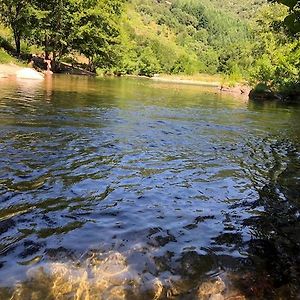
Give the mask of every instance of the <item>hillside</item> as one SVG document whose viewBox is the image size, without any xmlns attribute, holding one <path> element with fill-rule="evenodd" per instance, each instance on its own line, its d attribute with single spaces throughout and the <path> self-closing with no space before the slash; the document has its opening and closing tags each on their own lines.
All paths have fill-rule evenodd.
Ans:
<svg viewBox="0 0 300 300">
<path fill-rule="evenodd" d="M 210 0 L 130 0 L 125 2 L 121 19 L 121 27 L 119 41 L 119 45 L 107 48 L 105 56 L 99 58 L 95 63 L 105 71 L 109 70 L 119 74 L 137 74 L 150 76 L 157 73 L 177 74 L 181 73 L 186 74 L 207 73 L 211 74 L 220 73 L 239 78 L 246 76 L 250 66 L 253 62 L 252 50 L 253 38 L 249 24 L 258 9 L 265 0 L 228 0 L 222 1 Z M 8 29 L 0 26 L 0 40 L 13 44 L 13 37 Z M 24 40 L 21 44 L 22 51 L 28 52 L 37 51 L 33 46 L 29 47 Z M 2 49 L 0 58 L 3 62 L 9 59 Z M 69 59 L 67 55 L 61 59 Z M 73 54 L 78 58 L 78 52 Z M 86 41 L 88 46 L 90 41 Z"/>
<path fill-rule="evenodd" d="M 137 72 L 141 74 L 149 75 L 157 72 L 172 73 L 215 73 L 219 72 L 229 74 L 243 75 L 251 64 L 251 52 L 252 36 L 248 23 L 265 0 L 227 0 L 222 2 L 215 0 L 173 0 L 169 1 L 159 0 L 131 0 L 126 6 L 122 22 L 122 58 L 119 66 L 120 72 L 131 73 Z"/>
<path fill-rule="evenodd" d="M 226 12 L 226 13 L 235 15 L 240 18 L 244 19 L 250 19 L 254 17 L 262 5 L 263 4 L 267 2 L 266 0 L 227 0 L 223 1 L 215 0 L 210 0 L 209 2 L 217 9 Z"/>
</svg>

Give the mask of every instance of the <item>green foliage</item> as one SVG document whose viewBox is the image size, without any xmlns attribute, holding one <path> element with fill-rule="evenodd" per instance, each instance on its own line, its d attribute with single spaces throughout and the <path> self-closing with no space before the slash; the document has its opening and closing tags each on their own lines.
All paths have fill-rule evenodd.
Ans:
<svg viewBox="0 0 300 300">
<path fill-rule="evenodd" d="M 12 29 L 16 48 L 17 55 L 20 55 L 21 49 L 21 39 L 27 35 L 29 31 L 29 25 L 31 18 L 31 1 L 25 0 L 0 0 L 0 19 L 4 24 L 8 26 Z"/>
<path fill-rule="evenodd" d="M 289 13 L 285 18 L 282 23 L 287 29 L 291 35 L 296 36 L 300 33 L 300 1 L 296 0 L 270 0 L 270 2 L 276 2 L 284 5 L 289 8 Z"/>
<path fill-rule="evenodd" d="M 0 37 L 0 48 L 4 48 L 2 49 L 5 50 L 11 53 L 15 52 L 14 51 L 14 48 L 9 41 L 5 38 L 1 36 Z"/>
<path fill-rule="evenodd" d="M 13 56 L 8 53 L 8 52 L 1 48 L 1 45 L 0 48 L 0 64 L 16 64 L 21 66 L 25 66 L 24 65 L 22 61 L 20 61 Z"/>
<path fill-rule="evenodd" d="M 284 21 L 289 11 L 284 7 L 278 4 L 274 4 L 262 8 L 258 16 L 258 26 L 256 29 L 257 37 L 257 41 L 255 45 L 253 54 L 256 58 L 256 62 L 251 71 L 251 81 L 254 84 L 259 82 L 272 89 L 283 91 L 299 89 L 300 75 L 300 43 L 298 39 L 294 39 L 286 34 L 281 28 L 276 26 L 276 24 L 280 24 L 283 19 Z"/>
<path fill-rule="evenodd" d="M 114 64 L 118 58 L 118 53 L 115 52 L 115 47 L 119 42 L 119 19 L 121 11 L 122 1 L 118 0 L 89 1 L 81 0 L 76 2 L 81 5 L 77 13 L 74 26 L 76 30 L 73 29 L 72 36 L 75 49 L 90 59 L 90 61 L 103 67 L 108 67 Z"/>
<path fill-rule="evenodd" d="M 230 4 L 225 0 L 228 5 L 219 10 L 219 1 L 200 0 L 173 0 L 172 2 L 151 0 L 130 0 L 126 5 L 122 20 L 121 48 L 119 52 L 121 57 L 117 67 L 123 73 L 145 73 L 139 69 L 143 65 L 136 62 L 141 52 L 141 48 L 151 48 L 152 52 L 147 50 L 149 60 L 156 61 L 154 65 L 160 64 L 155 69 L 168 74 L 183 74 L 207 73 L 214 74 L 218 72 L 229 74 L 233 72 L 246 75 L 253 61 L 250 57 L 252 49 L 253 39 L 248 21 L 241 20 L 237 12 L 232 13 Z M 242 0 L 244 7 L 249 7 L 255 3 L 260 3 L 264 0 Z M 239 6 L 237 1 L 234 6 Z"/>
<path fill-rule="evenodd" d="M 54 55 L 62 56 L 72 50 L 73 46 L 72 40 L 72 36 L 74 28 L 75 18 L 78 6 L 77 1 L 67 0 L 57 0 L 45 1 L 33 0 L 33 20 L 31 24 L 31 33 L 28 39 L 33 43 L 42 46 L 47 54 L 54 51 Z"/>
<path fill-rule="evenodd" d="M 264 4 L 268 0 L 169 0 L 51 0 L 47 1 L 33 0 L 0 0 L 0 16 L 3 23 L 11 28 L 17 53 L 33 51 L 30 45 L 42 47 L 48 55 L 51 51 L 56 59 L 74 54 L 80 54 L 88 58 L 92 70 L 98 69 L 101 73 L 128 74 L 151 76 L 157 73 L 194 75 L 198 73 L 221 74 L 227 81 L 232 83 L 248 77 L 253 84 L 260 82 L 269 88 L 284 90 L 299 87 L 300 76 L 299 1 L 293 0 L 269 0 L 281 3 Z M 9 35 L 0 28 L 0 46 L 8 51 L 13 52 Z M 0 54 L 3 61 L 9 59 L 3 50 Z"/>
<path fill-rule="evenodd" d="M 283 45 L 278 46 L 275 51 L 262 55 L 257 61 L 255 66 L 252 70 L 252 77 L 254 80 L 254 82 L 261 82 L 269 87 L 273 89 L 280 90 L 286 90 L 295 87 L 299 84 L 300 80 L 300 52 L 299 43 L 291 43 Z"/>
<path fill-rule="evenodd" d="M 118 42 L 119 29 L 118 18 L 121 12 L 122 0 L 115 0 L 111 1 L 105 0 L 100 1 L 96 0 L 85 1 L 83 0 L 55 0 L 44 2 L 36 0 L 34 5 L 35 11 L 35 18 L 33 31 L 33 41 L 44 46 L 46 52 L 52 52 L 59 58 L 65 54 L 74 50 L 85 55 L 94 65 L 103 64 L 110 65 L 115 59 L 113 46 Z"/>
<path fill-rule="evenodd" d="M 117 56 L 114 46 L 119 43 L 119 18 L 122 11 L 123 4 L 123 0 L 52 0 L 48 1 L 30 0 L 0 0 L 0 16 L 5 25 L 10 26 L 14 35 L 17 55 L 22 50 L 29 51 L 28 45 L 20 43 L 22 39 L 36 45 L 42 46 L 47 54 L 52 52 L 54 57 L 59 59 L 65 54 L 76 51 L 86 56 L 91 61 L 93 68 L 98 64 L 108 67 L 117 61 Z"/>
<path fill-rule="evenodd" d="M 5 50 L 0 48 L 0 63 L 10 63 L 14 61 L 14 60 Z"/>
<path fill-rule="evenodd" d="M 160 65 L 151 47 L 148 46 L 148 47 L 143 48 L 140 54 L 139 55 L 138 65 L 139 71 L 139 75 L 152 76 L 160 71 Z"/>
</svg>

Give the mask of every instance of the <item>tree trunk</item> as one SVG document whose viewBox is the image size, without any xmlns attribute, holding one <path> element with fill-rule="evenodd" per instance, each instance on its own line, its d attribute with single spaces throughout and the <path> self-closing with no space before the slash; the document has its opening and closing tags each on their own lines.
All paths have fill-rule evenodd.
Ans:
<svg viewBox="0 0 300 300">
<path fill-rule="evenodd" d="M 49 57 L 49 53 L 48 44 L 48 37 L 46 34 L 44 42 L 45 57 L 46 61 Z"/>
<path fill-rule="evenodd" d="M 55 50 L 53 52 L 52 68 L 52 70 L 54 73 L 57 72 L 57 63 L 56 65 L 57 59 L 57 54 Z"/>
<path fill-rule="evenodd" d="M 89 71 L 91 72 L 95 72 L 96 68 L 94 64 L 94 59 L 93 58 L 89 58 Z"/>
<path fill-rule="evenodd" d="M 18 31 L 14 31 L 14 37 L 16 49 L 16 53 L 18 57 L 20 57 L 21 51 L 21 40 L 20 33 Z"/>
</svg>

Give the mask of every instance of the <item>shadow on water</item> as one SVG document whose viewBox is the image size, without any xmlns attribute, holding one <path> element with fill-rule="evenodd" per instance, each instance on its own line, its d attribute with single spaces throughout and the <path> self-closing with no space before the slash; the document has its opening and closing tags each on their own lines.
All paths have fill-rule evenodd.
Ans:
<svg viewBox="0 0 300 300">
<path fill-rule="evenodd" d="M 252 262 L 253 273 L 237 279 L 237 282 L 249 297 L 260 299 L 299 299 L 300 275 L 300 182 L 300 156 L 296 149 L 290 145 L 285 145 L 285 143 L 276 143 L 278 148 L 274 150 L 275 165 L 270 170 L 270 181 L 259 190 L 259 199 L 251 204 L 252 209 L 260 207 L 264 209 L 257 215 L 244 220 L 244 225 L 250 228 L 252 237 L 247 244 L 247 251 Z M 281 148 L 286 148 L 286 154 L 287 160 L 284 170 L 280 170 L 282 162 L 280 157 L 275 151 Z"/>
<path fill-rule="evenodd" d="M 0 286 L 0 299 L 78 299 L 200 299 L 207 300 L 226 299 L 231 300 L 254 299 L 298 299 L 300 286 L 299 211 L 300 200 L 299 109 L 288 107 L 274 107 L 270 104 L 249 104 L 196 87 L 187 87 L 132 80 L 83 80 L 57 76 L 41 85 L 29 86 L 21 82 L 5 87 L 0 97 Z"/>
<path fill-rule="evenodd" d="M 256 182 L 258 175 L 255 164 L 251 164 L 253 169 L 244 170 L 253 181 L 253 186 L 257 191 L 257 198 L 242 201 L 229 206 L 227 226 L 221 234 L 214 238 L 212 245 L 218 245 L 212 248 L 215 252 L 219 250 L 218 247 L 230 247 L 239 251 L 244 254 L 244 258 L 236 260 L 231 257 L 218 256 L 219 265 L 225 273 L 223 275 L 227 284 L 227 290 L 237 293 L 248 299 L 299 299 L 300 273 L 300 229 L 299 225 L 300 211 L 300 204 L 299 200 L 300 190 L 299 180 L 300 176 L 300 155 L 296 148 L 291 144 L 285 141 L 281 142 L 276 141 L 269 144 L 269 152 L 267 142 L 262 149 L 263 154 L 268 156 L 265 160 L 265 166 L 260 165 L 260 172 L 267 172 L 263 182 Z M 230 224 L 230 216 L 237 208 L 242 209 L 243 216 L 241 222 L 243 230 L 239 232 Z M 256 160 L 260 155 L 260 149 L 251 146 Z M 249 238 L 242 238 L 245 230 L 249 232 Z M 251 214 L 247 216 L 246 212 Z"/>
</svg>

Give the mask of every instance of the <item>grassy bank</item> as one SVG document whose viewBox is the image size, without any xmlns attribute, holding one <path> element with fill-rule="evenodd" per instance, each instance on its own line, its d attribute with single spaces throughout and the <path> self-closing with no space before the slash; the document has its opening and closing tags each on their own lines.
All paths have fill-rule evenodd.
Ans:
<svg viewBox="0 0 300 300">
<path fill-rule="evenodd" d="M 20 62 L 15 58 L 8 54 L 4 49 L 0 48 L 0 63 L 3 64 L 11 64 L 9 63 L 19 64 Z"/>
</svg>

